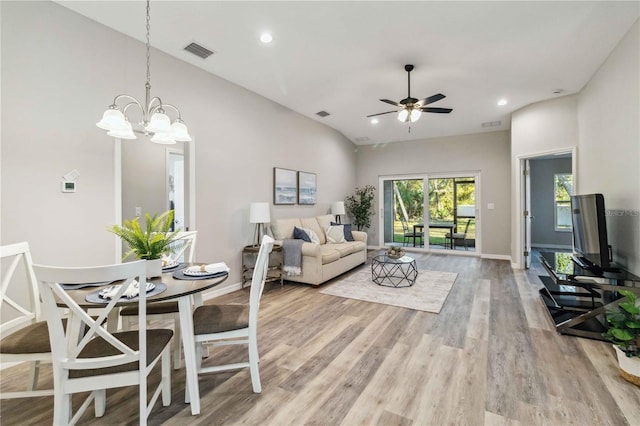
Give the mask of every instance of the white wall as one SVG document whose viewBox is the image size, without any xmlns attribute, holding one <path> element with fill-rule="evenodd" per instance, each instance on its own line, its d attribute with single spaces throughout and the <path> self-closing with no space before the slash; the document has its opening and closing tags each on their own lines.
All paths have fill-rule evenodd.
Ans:
<svg viewBox="0 0 640 426">
<path fill-rule="evenodd" d="M 115 222 L 114 200 L 113 139 L 94 125 L 117 94 L 125 93 L 144 98 L 145 52 L 143 44 L 51 2 L 1 2 L 2 35 L 2 244 L 25 240 L 32 244 L 34 260 L 38 263 L 82 265 L 114 262 L 115 239 L 104 227 Z M 180 107 L 183 117 L 196 141 L 196 228 L 199 232 L 197 256 L 199 260 L 212 262 L 225 261 L 231 268 L 230 284 L 239 281 L 241 247 L 251 242 L 253 229 L 248 222 L 248 208 L 251 201 L 272 201 L 272 168 L 276 166 L 318 173 L 318 205 L 273 207 L 272 216 L 309 216 L 326 213 L 332 201 L 343 199 L 355 186 L 355 146 L 338 132 L 246 90 L 152 49 L 152 94 Z M 61 175 L 75 168 L 80 172 L 77 194 L 60 193 Z M 149 143 L 140 139 L 123 143 Z"/>
<path fill-rule="evenodd" d="M 377 188 L 374 203 L 377 208 L 381 189 L 377 187 L 380 176 L 424 174 L 431 173 L 480 172 L 480 191 L 481 195 L 480 218 L 480 226 L 482 238 L 482 254 L 487 255 L 509 256 L 510 231 L 508 226 L 510 209 L 509 186 L 509 133 L 505 131 L 436 138 L 423 140 L 374 145 L 360 146 L 357 153 L 358 186 L 372 185 Z M 372 220 L 372 228 L 368 231 L 370 244 L 377 245 L 379 240 L 378 233 L 379 213 L 376 208 L 376 215 Z M 495 204 L 495 210 L 487 210 L 487 203 Z"/>
<path fill-rule="evenodd" d="M 638 20 L 579 95 L 577 113 L 580 137 L 578 163 L 580 193 L 604 193 L 605 205 L 610 214 L 607 219 L 608 237 L 613 249 L 614 258 L 640 276 L 640 24 Z"/>
<path fill-rule="evenodd" d="M 640 118 L 639 58 L 640 46 L 639 25 L 637 21 L 585 87 L 579 94 L 530 105 L 514 113 L 512 117 L 512 241 L 512 255 L 515 261 L 520 258 L 521 251 L 519 203 L 520 199 L 515 194 L 520 182 L 518 172 L 520 158 L 563 149 L 577 147 L 577 166 L 574 172 L 576 183 L 576 193 L 587 193 L 600 192 L 604 194 L 607 209 L 615 209 L 614 217 L 608 217 L 609 242 L 613 247 L 615 260 L 620 262 L 636 274 L 640 274 L 640 176 L 637 168 L 640 163 Z"/>
</svg>

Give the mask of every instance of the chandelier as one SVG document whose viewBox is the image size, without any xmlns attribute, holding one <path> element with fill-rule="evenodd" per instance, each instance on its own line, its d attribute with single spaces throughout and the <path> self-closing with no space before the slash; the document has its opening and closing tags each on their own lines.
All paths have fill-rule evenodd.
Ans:
<svg viewBox="0 0 640 426">
<path fill-rule="evenodd" d="M 151 98 L 150 93 L 151 88 L 150 79 L 150 0 L 146 1 L 146 68 L 145 103 L 143 104 L 134 97 L 126 94 L 121 94 L 115 97 L 113 103 L 104 113 L 102 118 L 96 125 L 100 128 L 107 130 L 107 134 L 116 138 L 125 139 L 137 139 L 127 113 L 131 109 L 140 111 L 141 118 L 136 124 L 142 126 L 144 135 L 153 134 L 151 142 L 162 144 L 174 144 L 178 141 L 185 142 L 192 141 L 187 128 L 182 119 L 180 110 L 173 105 L 163 103 L 159 97 Z M 179 116 L 172 122 L 166 113 L 165 108 L 172 110 Z M 117 103 L 121 101 L 122 109 Z"/>
</svg>

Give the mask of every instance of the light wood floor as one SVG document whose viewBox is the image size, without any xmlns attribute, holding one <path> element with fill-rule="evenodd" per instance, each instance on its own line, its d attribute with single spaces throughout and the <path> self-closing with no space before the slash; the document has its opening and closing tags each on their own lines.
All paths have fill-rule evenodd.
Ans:
<svg viewBox="0 0 640 426">
<path fill-rule="evenodd" d="M 266 287 L 261 308 L 259 338 L 263 390 L 261 395 L 252 394 L 248 370 L 201 376 L 202 414 L 192 418 L 188 405 L 183 403 L 184 370 L 174 371 L 172 405 L 154 408 L 149 424 L 356 425 L 503 425 L 615 425 L 640 424 L 640 390 L 619 377 L 614 352 L 608 343 L 558 335 L 552 328 L 537 294 L 539 268 L 515 272 L 506 261 L 431 254 L 415 255 L 420 269 L 458 272 L 458 278 L 440 314 L 435 314 L 323 295 L 319 289 L 293 283 Z M 39 398 L 2 401 L 0 424 L 50 424 L 53 398 Z M 137 424 L 137 388 L 126 388 L 108 391 L 107 411 L 103 419 L 95 419 L 91 408 L 82 419 L 82 424 Z M 19 365 L 2 371 L 2 391 L 17 390 L 27 371 Z M 233 355 L 247 356 L 245 348 L 218 349 L 210 358 L 228 359 Z M 222 297 L 225 302 L 245 302 L 249 294 L 245 291 Z M 51 385 L 50 368 L 44 367 L 43 385 Z"/>
</svg>

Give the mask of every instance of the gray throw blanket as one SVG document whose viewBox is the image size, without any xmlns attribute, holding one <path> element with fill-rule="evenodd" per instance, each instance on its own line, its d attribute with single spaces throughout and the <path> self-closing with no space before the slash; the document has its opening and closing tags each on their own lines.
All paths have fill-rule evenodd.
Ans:
<svg viewBox="0 0 640 426">
<path fill-rule="evenodd" d="M 285 239 L 283 242 L 283 271 L 286 276 L 290 276 L 301 275 L 302 257 L 302 245 L 304 241 L 300 239 Z"/>
</svg>

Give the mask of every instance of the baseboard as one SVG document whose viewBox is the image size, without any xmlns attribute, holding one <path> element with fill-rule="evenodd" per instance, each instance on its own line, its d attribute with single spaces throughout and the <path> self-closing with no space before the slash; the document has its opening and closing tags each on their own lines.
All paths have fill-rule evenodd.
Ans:
<svg viewBox="0 0 640 426">
<path fill-rule="evenodd" d="M 227 294 L 237 291 L 242 289 L 242 282 L 237 282 L 239 283 L 234 283 L 222 286 L 216 287 L 208 291 L 202 293 L 203 300 L 209 300 Z"/>
<path fill-rule="evenodd" d="M 481 257 L 483 259 L 505 260 L 511 262 L 511 256 L 509 255 L 488 254 L 482 254 Z"/>
</svg>

